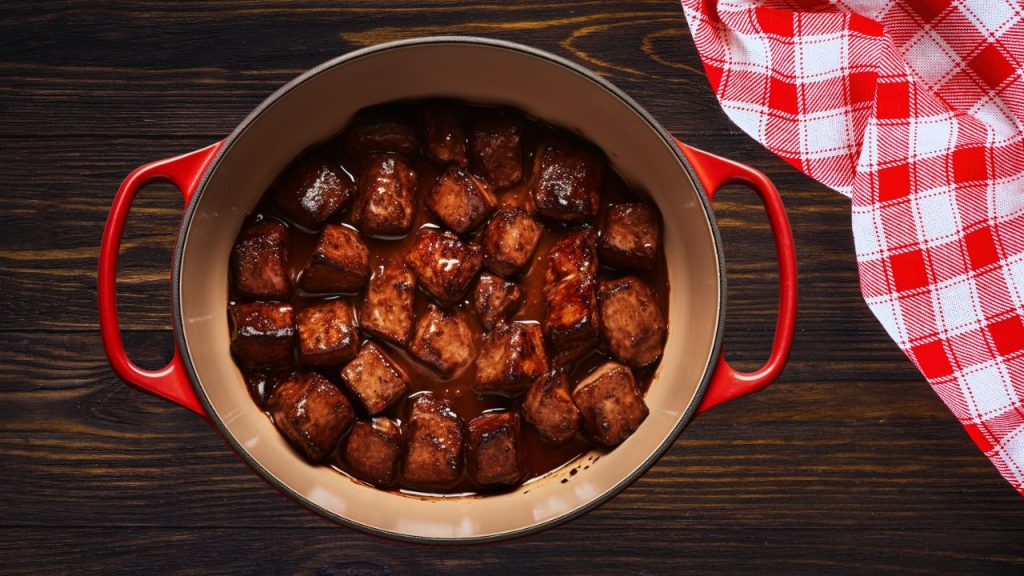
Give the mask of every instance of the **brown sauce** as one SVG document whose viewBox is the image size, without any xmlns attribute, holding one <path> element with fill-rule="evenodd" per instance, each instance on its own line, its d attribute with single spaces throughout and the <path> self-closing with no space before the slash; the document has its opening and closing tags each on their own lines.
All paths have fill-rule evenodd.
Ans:
<svg viewBox="0 0 1024 576">
<path fill-rule="evenodd" d="M 374 339 L 407 374 L 411 383 L 409 396 L 382 413 L 400 423 L 407 420 L 409 399 L 419 393 L 429 391 L 449 401 L 464 423 L 490 410 L 519 410 L 523 395 L 512 397 L 494 394 L 479 395 L 472 386 L 477 367 L 473 364 L 455 378 L 445 379 L 434 369 L 420 362 L 402 348 L 381 340 Z M 424 205 L 423 197 L 443 168 L 421 154 L 409 161 L 419 177 L 414 226 L 410 234 L 400 238 L 362 237 L 370 252 L 370 270 L 382 263 L 403 261 L 417 229 L 423 226 L 445 227 Z M 529 269 L 517 280 L 526 295 L 526 303 L 510 320 L 543 322 L 545 311 L 543 291 L 547 253 L 553 244 L 581 226 L 543 221 L 545 230 Z M 543 440 L 534 428 L 523 421 L 520 447 L 524 455 L 525 473 L 523 483 L 542 476 L 573 461 L 594 447 L 580 436 L 558 447 Z M 524 156 L 523 177 L 519 184 L 496 193 L 499 206 L 526 206 L 530 201 L 531 178 L 537 148 L 557 130 L 546 124 L 524 116 L 523 145 Z M 314 247 L 318 232 L 304 229 L 290 222 L 276 211 L 268 192 L 247 219 L 247 223 L 266 218 L 278 219 L 289 227 L 289 264 L 295 284 Z M 609 204 L 650 200 L 644 193 L 630 189 L 610 164 L 603 185 L 600 213 L 592 225 L 601 222 Z M 666 260 L 661 247 L 654 270 L 641 275 L 651 287 L 662 310 L 668 313 L 669 287 Z M 569 372 L 570 386 L 574 385 L 600 364 L 612 358 L 602 346 L 574 363 Z M 336 138 L 313 148 L 337 160 L 355 181 L 358 163 L 341 151 L 340 138 Z M 473 330 L 478 349 L 484 330 L 467 298 L 457 307 L 468 312 L 465 317 Z M 448 489 L 429 492 L 435 494 L 462 494 L 479 492 L 464 470 L 462 480 Z M 311 296 L 297 288 L 289 303 L 298 311 L 325 298 L 321 295 Z M 658 367 L 658 362 L 634 373 L 638 385 L 645 394 Z M 424 312 L 431 298 L 418 288 L 415 303 L 416 318 Z M 428 492 L 404 485 L 400 472 L 394 485 L 385 488 L 419 494 Z M 598 279 L 616 278 L 626 273 L 601 266 Z M 360 293 L 333 296 L 347 299 L 358 309 L 362 301 Z M 409 117 L 413 102 L 388 106 Z M 337 369 L 317 371 L 336 384 L 340 382 Z M 347 209 L 330 221 L 352 225 Z M 339 471 L 351 476 L 339 463 L 340 459 L 331 457 L 325 460 Z M 246 300 L 237 295 L 232 282 L 228 300 L 232 303 Z M 352 403 L 361 419 L 366 417 L 356 401 Z M 295 370 L 304 369 L 296 357 Z M 250 371 L 240 364 L 243 373 Z"/>
</svg>

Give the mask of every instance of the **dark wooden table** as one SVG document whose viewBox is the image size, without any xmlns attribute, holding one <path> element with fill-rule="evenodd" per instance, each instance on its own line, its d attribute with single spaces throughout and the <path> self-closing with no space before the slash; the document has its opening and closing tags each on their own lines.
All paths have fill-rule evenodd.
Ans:
<svg viewBox="0 0 1024 576">
<path fill-rule="evenodd" d="M 847 201 L 770 155 L 726 119 L 709 89 L 679 5 L 670 0 L 639 2 L 449 2 L 331 3 L 28 2 L 0 7 L 0 318 L 0 573 L 103 573 L 410 574 L 433 573 L 701 573 L 1024 573 L 1024 501 L 997 473 L 877 323 L 859 297 Z M 631 94 L 673 133 L 690 144 L 749 163 L 767 173 L 782 191 L 794 226 L 800 265 L 801 307 L 791 361 L 778 383 L 762 393 L 723 406 L 697 419 L 653 469 L 611 502 L 568 524 L 514 542 L 470 547 L 431 547 L 395 543 L 339 527 L 290 503 L 251 474 L 201 418 L 123 384 L 108 368 L 97 331 L 95 275 L 99 238 L 113 192 L 127 172 L 141 163 L 191 150 L 220 139 L 268 94 L 301 71 L 348 50 L 388 40 L 440 33 L 476 34 L 532 44 L 591 67 Z M 170 356 L 168 262 L 183 202 L 170 186 L 152 186 L 136 204 L 123 247 L 120 302 L 128 346 L 140 363 L 156 368 Z M 726 346 L 740 367 L 752 367 L 767 355 L 774 319 L 775 270 L 765 218 L 753 193 L 741 189 L 725 191 L 716 203 L 728 258 L 729 300 Z"/>
</svg>

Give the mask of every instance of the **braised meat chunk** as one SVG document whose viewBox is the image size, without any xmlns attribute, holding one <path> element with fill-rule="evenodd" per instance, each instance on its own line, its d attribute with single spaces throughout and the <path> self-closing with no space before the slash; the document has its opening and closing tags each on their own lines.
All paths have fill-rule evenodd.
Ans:
<svg viewBox="0 0 1024 576">
<path fill-rule="evenodd" d="M 523 208 L 502 208 L 496 212 L 488 223 L 481 237 L 481 244 L 483 248 L 485 265 L 495 273 L 510 278 L 525 270 L 528 266 L 538 246 L 543 229 L 539 223 Z"/>
<path fill-rule="evenodd" d="M 414 214 L 414 203 L 417 186 L 417 174 L 400 155 L 392 154 L 374 154 L 367 159 L 358 180 L 358 194 L 351 212 L 352 221 L 364 234 L 389 236 L 406 234 L 412 229 Z"/>
<path fill-rule="evenodd" d="M 544 292 L 546 305 L 544 327 L 545 333 L 552 346 L 552 355 L 557 365 L 570 362 L 593 348 L 599 337 L 598 327 L 596 238 L 592 229 L 585 229 L 573 233 L 559 241 L 552 247 L 548 255 Z"/>
<path fill-rule="evenodd" d="M 489 331 L 497 324 L 511 317 L 524 304 L 524 297 L 522 289 L 514 282 L 503 279 L 485 272 L 480 275 L 475 286 L 472 300 L 475 310 L 485 329 Z"/>
<path fill-rule="evenodd" d="M 486 112 L 477 115 L 470 137 L 470 143 L 472 166 L 479 173 L 497 190 L 507 188 L 519 182 L 523 175 L 522 126 L 519 121 L 507 115 L 495 112 Z"/>
<path fill-rule="evenodd" d="M 368 342 L 359 352 L 357 356 L 341 370 L 341 378 L 347 388 L 371 415 L 378 414 L 405 396 L 409 388 L 409 381 L 405 374 L 387 355 L 378 345 Z"/>
<path fill-rule="evenodd" d="M 576 437 L 579 426 L 579 411 L 573 401 L 569 390 L 568 379 L 564 371 L 548 372 L 536 380 L 529 389 L 523 404 L 523 415 L 525 420 L 534 426 L 543 439 L 556 444 L 562 444 Z"/>
<path fill-rule="evenodd" d="M 317 373 L 300 373 L 279 387 L 270 399 L 271 415 L 276 426 L 295 448 L 312 461 L 318 462 L 331 452 L 354 418 L 354 411 L 345 396 L 327 379 Z"/>
<path fill-rule="evenodd" d="M 667 324 L 664 315 L 655 299 L 652 289 L 642 280 L 635 276 L 627 276 L 616 280 L 601 282 L 599 291 L 600 311 L 602 330 L 612 355 L 622 363 L 635 368 L 647 366 L 661 358 L 667 334 Z"/>
<path fill-rule="evenodd" d="M 461 301 L 482 266 L 482 258 L 480 246 L 463 242 L 454 233 L 425 228 L 418 232 L 406 260 L 416 277 L 420 286 L 442 305 L 451 307 Z"/>
<path fill-rule="evenodd" d="M 643 203 L 612 204 L 608 209 L 603 223 L 599 245 L 599 255 L 604 264 L 620 268 L 644 271 L 650 270 L 654 267 L 661 240 L 661 221 L 655 207 Z"/>
<path fill-rule="evenodd" d="M 487 219 L 497 202 L 489 184 L 457 166 L 453 165 L 447 168 L 438 178 L 425 197 L 425 204 L 445 225 L 459 234 L 463 234 L 476 229 Z"/>
<path fill-rule="evenodd" d="M 341 210 L 352 200 L 355 194 L 355 187 L 349 176 L 336 165 L 317 155 L 311 155 L 292 165 L 276 182 L 271 193 L 275 207 L 289 220 L 307 229 L 317 229 Z"/>
<path fill-rule="evenodd" d="M 269 402 L 271 397 L 278 387 L 292 377 L 293 373 L 290 371 L 283 371 L 259 369 L 244 374 L 245 380 L 250 392 L 250 394 L 259 406 L 265 409 L 269 408 Z"/>
<path fill-rule="evenodd" d="M 532 190 L 532 195 L 537 210 L 540 214 L 553 220 L 568 222 L 587 221 L 597 216 L 600 205 L 600 194 L 606 170 L 606 161 L 601 153 L 587 145 L 566 139 L 555 139 L 546 144 L 538 157 L 539 168 Z"/>
<path fill-rule="evenodd" d="M 403 476 L 406 481 L 417 486 L 438 488 L 452 485 L 460 478 L 462 467 L 463 437 L 462 421 L 447 402 L 428 393 L 419 396 L 413 401 L 409 420 L 407 449 L 403 461 Z"/>
<path fill-rule="evenodd" d="M 462 115 L 457 106 L 447 103 L 433 102 L 425 104 L 418 109 L 417 116 L 423 133 L 424 149 L 428 156 L 437 162 L 444 164 L 450 163 L 465 168 L 468 164 L 466 128 Z"/>
<path fill-rule="evenodd" d="M 369 421 L 358 421 L 353 424 L 340 450 L 343 462 L 348 466 L 356 477 L 374 485 L 384 487 L 391 485 L 396 478 L 402 447 L 402 430 L 395 421 L 385 417 L 375 417 Z"/>
<path fill-rule="evenodd" d="M 633 433 L 646 418 L 648 414 L 648 409 L 636 385 L 632 372 L 626 366 L 610 361 L 601 365 L 579 383 L 572 395 L 574 401 L 580 412 L 584 431 L 589 440 L 597 444 L 609 447 L 618 445 Z"/>
<path fill-rule="evenodd" d="M 326 226 L 319 236 L 313 252 L 299 279 L 300 286 L 306 291 L 323 293 L 334 292 L 357 292 L 365 286 L 370 274 L 369 265 L 369 252 L 356 230 L 345 226 L 332 224 Z"/>
<path fill-rule="evenodd" d="M 229 306 L 229 323 L 231 327 L 231 336 L 230 349 L 238 360 L 247 366 L 285 366 L 292 363 L 296 329 L 292 306 L 288 304 L 255 302 Z"/>
<path fill-rule="evenodd" d="M 403 346 L 408 342 L 413 325 L 414 315 L 414 302 L 416 283 L 413 273 L 404 265 L 388 263 L 387 265 L 377 267 L 370 279 L 368 289 L 360 311 L 360 323 L 363 330 L 369 334 Z"/>
<path fill-rule="evenodd" d="M 484 487 L 511 485 L 520 481 L 525 472 L 522 462 L 523 456 L 520 444 L 520 420 L 517 412 L 491 412 L 482 415 L 472 420 L 468 425 L 467 444 L 467 460 L 469 474 L 477 485 Z"/>
<path fill-rule="evenodd" d="M 374 109 L 359 112 L 342 135 L 342 145 L 348 153 L 357 156 L 379 152 L 396 152 L 411 157 L 417 153 L 419 146 L 414 129 L 406 119 L 399 115 L 386 110 Z"/>
<path fill-rule="evenodd" d="M 350 303 L 344 300 L 337 299 L 314 304 L 297 312 L 298 342 L 298 351 L 299 359 L 304 365 L 322 367 L 337 366 L 355 357 L 360 348 L 360 341 L 355 313 Z"/>
<path fill-rule="evenodd" d="M 483 337 L 477 361 L 477 369 L 473 387 L 479 391 L 489 391 L 513 394 L 523 391 L 537 378 L 548 370 L 548 365 L 541 328 L 536 322 L 513 322 L 509 324 L 500 324 Z"/>
<path fill-rule="evenodd" d="M 476 358 L 476 349 L 473 338 L 473 333 L 460 312 L 448 312 L 430 303 L 424 314 L 419 318 L 409 350 L 412 355 L 421 361 L 435 368 L 446 377 L 451 378 L 461 373 Z"/>
<path fill-rule="evenodd" d="M 286 300 L 292 294 L 292 285 L 288 262 L 288 247 L 289 235 L 288 228 L 280 222 L 265 219 L 245 227 L 241 232 L 233 249 L 231 262 L 232 274 L 237 290 L 246 297 L 279 300 Z"/>
</svg>

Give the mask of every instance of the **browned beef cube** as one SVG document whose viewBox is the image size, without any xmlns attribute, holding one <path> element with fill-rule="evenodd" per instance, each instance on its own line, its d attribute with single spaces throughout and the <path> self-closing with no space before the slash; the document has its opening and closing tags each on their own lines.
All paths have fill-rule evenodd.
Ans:
<svg viewBox="0 0 1024 576">
<path fill-rule="evenodd" d="M 339 365 L 355 357 L 360 348 L 360 341 L 357 321 L 352 305 L 344 300 L 337 299 L 315 304 L 297 312 L 298 342 L 298 351 L 299 359 L 304 365 L 321 367 Z"/>
<path fill-rule="evenodd" d="M 414 214 L 414 202 L 417 189 L 417 174 L 402 157 L 394 154 L 376 154 L 368 158 L 359 176 L 357 197 L 351 212 L 351 219 L 363 233 L 370 235 L 404 235 L 412 229 Z"/>
<path fill-rule="evenodd" d="M 599 242 L 599 252 L 602 262 L 615 267 L 640 270 L 649 270 L 654 267 L 657 253 L 661 243 L 661 222 L 656 208 L 647 204 L 637 203 L 610 205 L 606 215 Z"/>
<path fill-rule="evenodd" d="M 444 487 L 452 485 L 460 478 L 462 462 L 463 440 L 462 422 L 449 403 L 428 393 L 419 396 L 413 401 L 409 420 L 407 448 L 403 462 L 403 475 L 405 480 L 412 484 L 425 487 Z"/>
<path fill-rule="evenodd" d="M 467 460 L 469 473 L 475 483 L 483 487 L 517 484 L 524 474 L 523 456 L 520 444 L 520 420 L 517 412 L 492 412 L 476 417 L 468 424 L 467 445 Z"/>
<path fill-rule="evenodd" d="M 509 324 L 500 324 L 484 336 L 476 364 L 477 368 L 474 383 L 476 389 L 482 391 L 491 391 L 512 394 L 520 392 L 528 387 L 530 383 L 548 370 L 548 364 L 541 327 L 535 322 L 513 322 Z"/>
<path fill-rule="evenodd" d="M 462 242 L 454 233 L 422 228 L 417 234 L 406 260 L 416 276 L 420 286 L 444 306 L 453 306 L 461 301 L 482 266 L 482 255 L 479 246 Z"/>
<path fill-rule="evenodd" d="M 485 329 L 490 330 L 500 322 L 506 320 L 516 312 L 524 304 L 524 295 L 522 289 L 515 283 L 487 273 L 482 273 L 479 278 L 474 289 L 473 300 L 474 307 Z"/>
<path fill-rule="evenodd" d="M 398 424 L 386 417 L 376 417 L 369 421 L 358 421 L 353 424 L 341 450 L 341 457 L 356 477 L 375 485 L 383 487 L 391 485 L 396 477 L 402 446 L 402 433 Z"/>
<path fill-rule="evenodd" d="M 635 431 L 648 415 L 648 409 L 637 387 L 630 368 L 610 361 L 603 364 L 582 380 L 573 392 L 573 399 L 580 412 L 585 434 L 594 443 L 608 447 L 618 445 Z"/>
<path fill-rule="evenodd" d="M 346 386 L 371 415 L 378 414 L 393 404 L 406 394 L 410 385 L 405 374 L 385 353 L 380 347 L 370 341 L 363 347 L 355 358 L 342 369 L 341 377 Z"/>
<path fill-rule="evenodd" d="M 317 155 L 305 157 L 292 165 L 276 182 L 272 193 L 274 204 L 283 215 L 293 222 L 308 229 L 317 229 L 352 200 L 355 194 L 355 187 L 348 175 L 333 163 Z"/>
<path fill-rule="evenodd" d="M 496 189 L 504 189 L 517 183 L 522 179 L 523 171 L 522 136 L 522 127 L 519 121 L 506 115 L 488 112 L 477 116 L 470 138 L 470 145 L 473 167 L 479 173 Z"/>
<path fill-rule="evenodd" d="M 356 230 L 345 226 L 332 224 L 325 227 L 320 236 L 308 262 L 302 272 L 299 281 L 300 287 L 310 292 L 355 292 L 361 290 L 369 278 L 369 251 Z"/>
<path fill-rule="evenodd" d="M 606 161 L 600 153 L 586 145 L 559 138 L 546 144 L 538 157 L 539 169 L 531 191 L 537 211 L 542 215 L 557 221 L 576 222 L 589 220 L 597 215 L 600 205 L 600 195 L 606 169 Z"/>
<path fill-rule="evenodd" d="M 600 311 L 602 330 L 612 355 L 622 363 L 635 368 L 640 368 L 655 362 L 661 357 L 667 334 L 667 321 L 650 287 L 637 276 L 628 276 L 614 280 L 601 282 L 599 290 Z"/>
<path fill-rule="evenodd" d="M 251 366 L 282 366 L 292 363 L 295 340 L 295 321 L 291 305 L 275 303 L 256 302 L 229 306 L 229 317 L 231 328 L 231 351 L 242 363 Z"/>
<path fill-rule="evenodd" d="M 485 221 L 495 207 L 497 201 L 488 184 L 459 167 L 454 165 L 448 167 L 438 178 L 425 197 L 425 205 L 442 220 L 446 226 L 458 233 L 463 234 L 476 229 Z"/>
<path fill-rule="evenodd" d="M 289 299 L 292 291 L 292 285 L 288 262 L 288 228 L 280 222 L 272 220 L 263 220 L 243 228 L 232 251 L 232 274 L 238 291 L 245 297 L 281 300 Z"/>
<path fill-rule="evenodd" d="M 563 370 L 546 374 L 535 381 L 528 391 L 523 404 L 523 414 L 526 421 L 533 425 L 544 439 L 557 444 L 567 442 L 576 436 L 579 426 L 579 412 L 570 395 L 567 377 Z"/>
<path fill-rule="evenodd" d="M 548 255 L 544 292 L 546 302 L 544 329 L 552 348 L 551 352 L 556 364 L 564 364 L 582 356 L 597 343 L 599 335 L 598 328 L 596 239 L 592 230 L 582 230 L 571 234 L 555 243 Z"/>
<path fill-rule="evenodd" d="M 485 265 L 494 272 L 506 277 L 513 277 L 527 268 L 538 246 L 543 231 L 540 224 L 522 208 L 502 208 L 496 212 L 487 225 L 481 237 L 481 242 L 484 252 Z"/>
<path fill-rule="evenodd" d="M 292 377 L 293 373 L 289 371 L 281 372 L 282 371 L 261 369 L 245 373 L 245 379 L 251 395 L 256 402 L 260 407 L 265 409 L 269 408 L 269 403 L 270 399 L 277 388 Z"/>
<path fill-rule="evenodd" d="M 427 154 L 436 161 L 443 164 L 451 163 L 464 168 L 468 165 L 466 129 L 464 121 L 457 106 L 451 104 L 435 102 L 423 105 L 418 111 L 418 116 L 424 137 L 424 148 Z"/>
<path fill-rule="evenodd" d="M 397 152 L 410 157 L 418 152 L 419 147 L 414 129 L 404 117 L 385 110 L 363 110 L 355 116 L 342 137 L 343 146 L 348 153 L 358 156 L 379 152 Z"/>
<path fill-rule="evenodd" d="M 547 255 L 547 266 L 545 272 L 545 284 L 553 284 L 563 280 L 578 277 L 596 278 L 598 266 L 596 247 L 596 232 L 588 227 L 568 234 L 553 244 Z"/>
<path fill-rule="evenodd" d="M 414 274 L 404 265 L 390 263 L 384 266 L 378 266 L 370 279 L 367 293 L 360 312 L 360 325 L 367 333 L 404 346 L 408 342 L 413 325 L 414 315 L 414 303 L 416 283 Z"/>
<path fill-rule="evenodd" d="M 299 373 L 277 389 L 271 399 L 271 413 L 274 423 L 293 446 L 314 462 L 321 460 L 332 451 L 354 418 L 353 408 L 337 387 L 321 375 L 314 373 Z"/>
<path fill-rule="evenodd" d="M 472 362 L 476 355 L 476 349 L 473 339 L 473 333 L 461 313 L 448 312 L 430 303 L 424 314 L 419 318 L 409 351 L 421 361 L 434 367 L 447 377 L 453 377 L 459 374 Z"/>
</svg>

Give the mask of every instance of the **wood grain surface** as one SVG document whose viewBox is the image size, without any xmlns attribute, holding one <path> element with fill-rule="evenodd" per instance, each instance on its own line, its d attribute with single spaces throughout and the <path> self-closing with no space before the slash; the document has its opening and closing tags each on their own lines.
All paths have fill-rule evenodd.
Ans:
<svg viewBox="0 0 1024 576">
<path fill-rule="evenodd" d="M 0 9 L 0 471 L 0 574 L 223 573 L 350 575 L 464 573 L 711 574 L 1024 573 L 1024 503 L 969 440 L 961 427 L 883 331 L 860 299 L 846 200 L 800 174 L 753 142 L 725 118 L 709 89 L 680 8 L 674 1 L 512 2 L 57 2 L 5 3 Z M 769 174 L 782 192 L 793 224 L 799 258 L 801 307 L 791 361 L 778 383 L 763 392 L 716 409 L 696 420 L 647 474 L 613 500 L 577 520 L 536 535 L 498 544 L 463 547 L 434 547 L 391 542 L 340 527 L 298 507 L 263 484 L 203 421 L 189 412 L 129 387 L 110 372 L 97 331 L 95 274 L 100 234 L 113 193 L 124 175 L 141 163 L 198 148 L 226 135 L 261 100 L 287 80 L 330 57 L 377 42 L 430 34 L 474 34 L 517 41 L 545 49 L 590 67 L 628 92 L 677 136 L 691 144 L 747 163 Z M 183 202 L 170 186 L 151 186 L 135 204 L 123 246 L 119 297 L 127 347 L 142 366 L 159 367 L 170 355 L 168 264 Z M 726 350 L 740 367 L 752 368 L 766 356 L 774 323 L 775 273 L 768 226 L 753 193 L 739 189 L 722 192 L 715 205 L 725 240 L 729 285 Z"/>
</svg>

